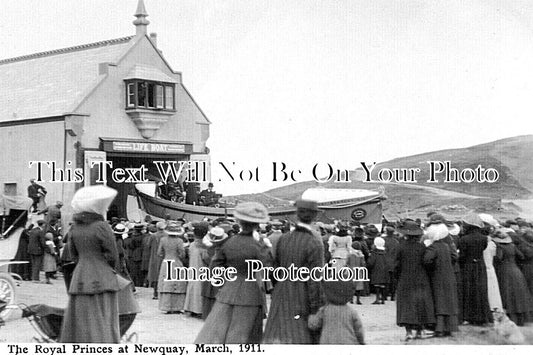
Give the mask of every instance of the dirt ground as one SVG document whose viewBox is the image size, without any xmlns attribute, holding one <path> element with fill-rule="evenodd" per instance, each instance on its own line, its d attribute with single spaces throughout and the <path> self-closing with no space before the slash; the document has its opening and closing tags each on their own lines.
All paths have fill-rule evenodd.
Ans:
<svg viewBox="0 0 533 355">
<path fill-rule="evenodd" d="M 159 344 L 170 343 L 188 344 L 193 342 L 204 321 L 184 315 L 167 315 L 158 310 L 158 302 L 152 299 L 152 290 L 145 288 L 139 288 L 136 296 L 142 310 L 129 330 L 127 334 L 137 333 L 131 340 L 140 343 L 155 343 Z M 404 330 L 395 325 L 395 302 L 388 301 L 385 305 L 372 305 L 373 297 L 364 297 L 362 301 L 364 305 L 356 306 L 363 321 L 366 339 L 368 344 L 403 344 Z M 52 285 L 27 282 L 21 282 L 17 288 L 17 303 L 23 303 L 29 305 L 41 303 L 62 308 L 66 307 L 68 298 L 64 286 L 63 280 L 55 280 Z M 505 344 L 505 340 L 498 337 L 491 327 L 476 327 L 463 325 L 455 336 L 451 338 L 434 338 L 414 341 L 409 344 Z M 14 310 L 6 321 L 6 325 L 0 329 L 0 342 L 17 343 L 23 343 L 34 342 L 37 335 L 27 319 L 21 318 L 21 310 Z M 528 324 L 521 329 L 529 344 L 533 344 L 533 324 Z"/>
</svg>

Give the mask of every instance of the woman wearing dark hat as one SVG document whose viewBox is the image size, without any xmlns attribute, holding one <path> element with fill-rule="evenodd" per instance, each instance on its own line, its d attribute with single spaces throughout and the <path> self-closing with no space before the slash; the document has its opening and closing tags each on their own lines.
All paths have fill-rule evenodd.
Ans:
<svg viewBox="0 0 533 355">
<path fill-rule="evenodd" d="M 228 343 L 260 343 L 262 339 L 262 323 L 266 310 L 265 293 L 262 280 L 246 281 L 248 270 L 246 260 L 259 260 L 266 264 L 267 260 L 268 249 L 261 239 L 256 238 L 259 224 L 268 222 L 269 218 L 267 210 L 263 205 L 255 202 L 246 202 L 238 205 L 235 210 L 234 216 L 239 222 L 243 231 L 229 239 L 218 249 L 211 263 L 212 267 L 233 267 L 237 270 L 236 281 L 226 281 L 218 292 L 216 301 L 203 327 L 197 337 L 195 343 L 221 344 Z"/>
<path fill-rule="evenodd" d="M 187 281 L 167 280 L 167 268 L 163 262 L 160 269 L 158 284 L 159 298 L 159 309 L 169 314 L 177 313 L 181 313 L 183 310 L 187 286 Z M 174 222 L 170 222 L 166 230 L 168 235 L 161 238 L 159 243 L 158 252 L 159 257 L 161 257 L 163 261 L 168 260 L 173 260 L 172 268 L 179 267 L 183 267 L 183 259 L 185 256 L 185 250 L 184 243 L 182 238 L 185 233 L 185 229 Z"/>
<path fill-rule="evenodd" d="M 419 242 L 420 238 L 424 232 L 414 220 L 405 220 L 398 230 L 405 238 L 400 244 L 396 255 L 395 268 L 395 275 L 398 281 L 397 286 L 397 325 L 406 328 L 406 341 L 422 337 L 423 330 L 430 327 L 436 323 L 435 319 L 434 306 L 430 282 L 426 269 L 423 262 L 425 250 L 425 245 Z M 414 330 L 417 334 L 412 334 Z"/>
<path fill-rule="evenodd" d="M 118 292 L 122 288 L 121 279 L 117 275 L 114 268 L 118 260 L 117 249 L 112 230 L 103 217 L 117 192 L 112 189 L 102 186 L 92 186 L 83 188 L 77 191 L 72 200 L 72 205 L 74 213 L 74 224 L 70 230 L 71 240 L 69 244 L 70 252 L 73 258 L 78 260 L 69 289 L 69 302 L 63 320 L 60 342 L 77 343 L 116 343 L 120 342 Z"/>
<path fill-rule="evenodd" d="M 209 226 L 207 222 L 200 222 L 193 225 L 194 240 L 189 247 L 189 268 L 194 268 L 198 270 L 202 267 L 206 267 L 209 265 L 205 262 L 209 259 L 208 255 L 207 248 L 202 242 L 203 237 L 207 234 Z M 184 310 L 190 312 L 191 316 L 197 317 L 201 317 L 202 309 L 202 299 L 201 292 L 202 286 L 201 281 L 188 281 Z"/>
<path fill-rule="evenodd" d="M 475 325 L 480 325 L 490 323 L 492 318 L 488 300 L 488 293 L 486 267 L 483 257 L 483 253 L 488 244 L 487 235 L 482 235 L 482 228 L 486 228 L 480 217 L 474 213 L 470 213 L 463 218 L 463 231 L 464 235 L 458 240 L 459 260 L 461 270 L 463 294 L 462 308 L 463 320 Z"/>
<path fill-rule="evenodd" d="M 144 224 L 136 223 L 134 226 L 132 235 L 127 240 L 126 246 L 129 250 L 129 265 L 131 268 L 129 269 L 132 279 L 136 287 L 142 287 L 144 283 L 145 276 L 142 271 L 142 261 L 144 238 L 146 237 Z"/>
<path fill-rule="evenodd" d="M 495 267 L 498 279 L 503 306 L 509 318 L 519 326 L 523 326 L 525 322 L 529 321 L 529 314 L 533 311 L 532 298 L 527 286 L 527 283 L 521 271 L 516 264 L 517 259 L 522 260 L 523 256 L 513 243 L 509 234 L 510 230 L 506 228 L 498 228 L 494 233 L 493 240 L 497 245 L 497 249 Z"/>
</svg>

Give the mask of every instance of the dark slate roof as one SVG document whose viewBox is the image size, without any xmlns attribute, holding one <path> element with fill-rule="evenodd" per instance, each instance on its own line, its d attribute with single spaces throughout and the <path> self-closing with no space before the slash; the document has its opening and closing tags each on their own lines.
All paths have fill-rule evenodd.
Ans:
<svg viewBox="0 0 533 355">
<path fill-rule="evenodd" d="M 79 104 L 105 75 L 99 75 L 99 63 L 115 63 L 132 45 L 134 36 L 120 38 L 28 55 L 7 59 L 0 60 L 0 116 L 0 122 L 43 117 L 58 116 L 74 111 Z"/>
</svg>

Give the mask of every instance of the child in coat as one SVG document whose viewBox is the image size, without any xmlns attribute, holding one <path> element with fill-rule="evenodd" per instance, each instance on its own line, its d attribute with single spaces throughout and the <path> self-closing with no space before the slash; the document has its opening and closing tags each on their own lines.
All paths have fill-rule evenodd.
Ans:
<svg viewBox="0 0 533 355">
<path fill-rule="evenodd" d="M 365 345 L 364 332 L 361 320 L 354 306 L 347 303 L 353 298 L 355 290 L 355 285 L 353 281 L 324 281 L 324 289 L 328 303 L 321 307 L 317 313 L 309 316 L 308 325 L 311 330 L 321 330 L 320 340 L 320 344 L 356 344 Z"/>
<path fill-rule="evenodd" d="M 364 255 L 361 250 L 361 242 L 355 241 L 352 245 L 352 251 L 349 255 L 347 261 L 347 266 L 351 268 L 361 268 L 366 267 L 365 259 Z M 362 303 L 360 299 L 361 295 L 365 288 L 364 283 L 368 281 L 359 280 L 361 281 L 354 281 L 355 285 L 356 304 L 361 305 Z M 354 303 L 351 300 L 350 303 Z"/>
<path fill-rule="evenodd" d="M 367 266 L 370 273 L 370 284 L 374 287 L 376 294 L 376 299 L 372 304 L 384 304 L 386 298 L 385 291 L 388 287 L 389 281 L 389 267 L 386 253 L 385 252 L 385 243 L 384 239 L 380 237 L 376 237 L 374 240 L 374 247 L 368 260 Z"/>
</svg>

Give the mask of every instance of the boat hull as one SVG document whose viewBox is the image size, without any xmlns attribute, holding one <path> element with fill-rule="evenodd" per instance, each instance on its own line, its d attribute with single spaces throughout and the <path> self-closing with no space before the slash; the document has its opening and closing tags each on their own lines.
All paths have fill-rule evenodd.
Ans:
<svg viewBox="0 0 533 355">
<path fill-rule="evenodd" d="M 137 191 L 138 202 L 141 209 L 148 214 L 163 219 L 169 219 L 174 220 L 183 219 L 194 222 L 202 220 L 206 218 L 210 219 L 225 218 L 233 218 L 234 212 L 234 208 L 221 208 L 201 206 L 189 205 L 181 203 L 177 203 L 150 196 L 142 192 Z M 382 213 L 381 196 L 373 198 L 342 205 L 332 205 L 318 206 L 322 209 L 317 217 L 317 220 L 327 223 L 337 220 L 355 221 L 364 224 L 370 223 L 375 224 L 381 224 Z M 272 219 L 286 219 L 296 221 L 296 211 L 295 207 L 289 206 L 287 207 L 275 207 L 269 208 L 269 214 Z"/>
</svg>

